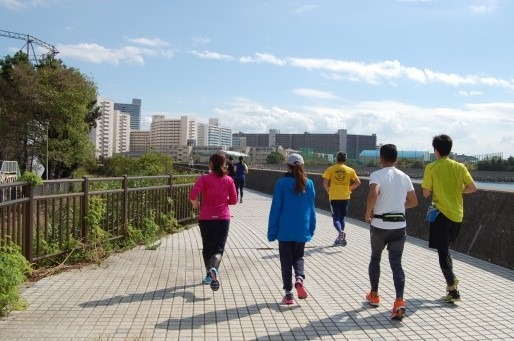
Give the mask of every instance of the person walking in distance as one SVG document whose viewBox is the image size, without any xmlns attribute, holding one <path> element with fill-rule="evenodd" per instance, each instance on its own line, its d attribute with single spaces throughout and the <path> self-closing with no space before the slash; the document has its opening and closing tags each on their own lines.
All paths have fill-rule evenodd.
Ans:
<svg viewBox="0 0 514 341">
<path fill-rule="evenodd" d="M 393 280 L 396 293 L 396 297 L 390 318 L 401 320 L 405 313 L 404 289 L 405 283 L 405 276 L 402 266 L 402 257 L 406 236 L 406 228 L 405 209 L 417 206 L 418 202 L 411 179 L 404 173 L 394 166 L 397 160 L 397 147 L 392 144 L 385 144 L 380 149 L 380 162 L 383 168 L 370 174 L 369 191 L 366 204 L 365 221 L 370 223 L 370 233 L 371 257 L 368 269 L 371 291 L 366 294 L 366 299 L 372 306 L 380 306 L 380 297 L 378 293 L 379 286 L 381 254 L 386 246 L 388 250 L 390 266 L 393 274 Z"/>
<path fill-rule="evenodd" d="M 232 156 L 230 156 L 228 157 L 227 168 L 227 175 L 231 177 L 233 180 L 235 177 L 235 172 L 234 161 Z"/>
<path fill-rule="evenodd" d="M 237 191 L 239 196 L 240 202 L 241 204 L 243 201 L 243 190 L 245 183 L 246 176 L 248 173 L 248 168 L 242 156 L 239 157 L 239 162 L 235 164 L 234 168 L 235 174 L 234 181 L 235 179 L 236 191 Z"/>
<path fill-rule="evenodd" d="M 436 158 L 435 162 L 429 163 L 425 168 L 422 182 L 423 196 L 428 199 L 431 195 L 433 204 L 437 210 L 430 222 L 429 233 L 429 248 L 437 249 L 440 267 L 447 284 L 446 294 L 443 298 L 444 302 L 452 303 L 461 299 L 457 286 L 459 282 L 458 278 L 454 275 L 452 260 L 449 249 L 450 243 L 455 242 L 463 219 L 463 194 L 472 193 L 477 190 L 472 177 L 464 164 L 448 159 L 451 151 L 453 142 L 449 135 L 441 134 L 433 138 L 432 144 Z"/>
<path fill-rule="evenodd" d="M 200 207 L 200 211 L 198 220 L 203 244 L 202 254 L 207 274 L 202 282 L 209 284 L 213 291 L 217 291 L 220 287 L 219 269 L 228 236 L 231 214 L 230 216 L 229 205 L 235 205 L 238 199 L 234 183 L 231 177 L 226 175 L 225 158 L 223 154 L 214 154 L 210 156 L 208 166 L 210 172 L 199 177 L 189 193 L 189 198 L 194 209 Z M 202 200 L 201 205 L 197 198 L 202 194 Z"/>
<path fill-rule="evenodd" d="M 339 151 L 336 155 L 336 164 L 327 168 L 322 175 L 324 188 L 328 192 L 332 216 L 333 220 L 333 224 L 338 234 L 334 242 L 334 246 L 340 245 L 343 246 L 347 245 L 345 226 L 345 216 L 347 215 L 351 192 L 355 189 L 360 186 L 361 182 L 354 169 L 346 165 L 347 154 Z"/>
<path fill-rule="evenodd" d="M 304 161 L 301 155 L 294 153 L 287 156 L 287 173 L 280 179 L 275 184 L 269 217 L 267 238 L 271 242 L 278 240 L 283 286 L 285 293 L 282 302 L 289 305 L 294 303 L 292 276 L 294 271 L 295 281 L 294 285 L 299 299 L 305 299 L 308 295 L 304 285 L 305 276 L 304 267 L 304 250 L 306 242 L 310 241 L 314 234 L 316 226 L 316 214 L 314 202 L 315 194 L 314 184 L 306 175 L 304 171 Z"/>
</svg>

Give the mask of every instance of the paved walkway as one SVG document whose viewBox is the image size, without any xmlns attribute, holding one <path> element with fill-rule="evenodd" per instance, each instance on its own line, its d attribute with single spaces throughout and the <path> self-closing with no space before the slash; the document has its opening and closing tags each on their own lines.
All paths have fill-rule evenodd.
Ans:
<svg viewBox="0 0 514 341">
<path fill-rule="evenodd" d="M 442 303 L 440 297 L 444 294 L 445 284 L 438 265 L 437 254 L 426 247 L 426 243 L 409 237 L 404 254 L 404 263 L 407 279 L 406 291 L 407 315 L 402 322 L 389 320 L 389 311 L 393 304 L 394 292 L 386 251 L 382 261 L 381 293 L 384 304 L 375 309 L 364 302 L 364 294 L 369 287 L 367 269 L 370 252 L 368 227 L 363 223 L 349 219 L 347 247 L 330 247 L 335 234 L 328 212 L 318 211 L 318 230 L 306 253 L 306 286 L 311 296 L 290 307 L 279 304 L 282 294 L 277 244 L 267 242 L 266 235 L 268 213 L 271 201 L 269 196 L 247 191 L 243 203 L 232 208 L 233 217 L 226 254 L 221 265 L 221 289 L 216 293 L 200 283 L 204 273 L 201 255 L 201 242 L 198 227 L 164 238 L 158 250 L 136 249 L 109 257 L 103 264 L 63 273 L 41 280 L 22 293 L 30 304 L 26 311 L 12 313 L 9 317 L 0 320 L 0 340 L 346 340 L 500 340 L 514 337 L 514 314 L 509 301 L 514 288 L 514 272 L 462 254 L 454 253 L 454 265 L 461 282 L 460 287 L 463 301 L 453 305 Z"/>
</svg>

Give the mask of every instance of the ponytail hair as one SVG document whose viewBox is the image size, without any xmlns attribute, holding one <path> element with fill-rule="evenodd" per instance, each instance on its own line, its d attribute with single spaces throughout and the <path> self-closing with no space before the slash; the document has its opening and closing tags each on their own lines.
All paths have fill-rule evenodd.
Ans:
<svg viewBox="0 0 514 341">
<path fill-rule="evenodd" d="M 211 171 L 220 177 L 224 176 L 227 172 L 226 163 L 226 159 L 224 155 L 222 154 L 214 154 L 210 156 L 209 161 L 211 164 Z"/>
<path fill-rule="evenodd" d="M 298 193 L 303 193 L 305 190 L 307 179 L 307 177 L 304 170 L 303 164 L 299 163 L 295 163 L 295 165 L 292 165 L 288 164 L 288 168 L 290 172 L 294 175 L 295 181 L 295 186 L 294 190 Z"/>
</svg>

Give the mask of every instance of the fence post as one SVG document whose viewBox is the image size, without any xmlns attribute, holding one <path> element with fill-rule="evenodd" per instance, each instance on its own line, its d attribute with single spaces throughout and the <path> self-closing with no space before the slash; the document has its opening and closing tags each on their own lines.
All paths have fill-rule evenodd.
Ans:
<svg viewBox="0 0 514 341">
<path fill-rule="evenodd" d="M 84 244 L 88 244 L 88 225 L 87 221 L 88 211 L 89 186 L 89 182 L 88 177 L 83 177 L 84 180 L 82 186 L 82 191 L 83 195 L 81 211 L 81 228 L 82 240 Z"/>
<path fill-rule="evenodd" d="M 169 174 L 168 185 L 168 192 L 169 202 L 168 200 L 169 207 L 169 211 L 170 217 L 173 215 L 171 215 L 173 212 L 173 201 L 172 197 L 173 183 L 173 175 L 171 174 Z"/>
<path fill-rule="evenodd" d="M 32 244 L 33 240 L 33 233 L 34 211 L 34 207 L 35 203 L 33 186 L 27 183 L 24 188 L 25 195 L 28 195 L 29 199 L 25 207 L 25 213 L 24 236 L 24 243 L 23 252 L 25 257 L 31 264 L 33 260 L 33 248 Z"/>
<path fill-rule="evenodd" d="M 128 235 L 128 217 L 129 201 L 128 188 L 129 186 L 128 179 L 127 175 L 124 175 L 124 178 L 122 182 L 123 191 L 122 212 L 122 231 L 125 237 L 129 236 Z"/>
</svg>

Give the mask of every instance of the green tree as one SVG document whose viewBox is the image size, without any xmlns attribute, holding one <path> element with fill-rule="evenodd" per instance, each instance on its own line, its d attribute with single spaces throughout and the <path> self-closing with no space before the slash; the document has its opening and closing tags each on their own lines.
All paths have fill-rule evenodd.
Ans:
<svg viewBox="0 0 514 341">
<path fill-rule="evenodd" d="M 284 162 L 285 161 L 285 157 L 281 154 L 279 152 L 273 151 L 266 157 L 266 162 L 269 164 L 279 164 Z"/>
<path fill-rule="evenodd" d="M 48 157 L 49 168 L 47 171 L 55 178 L 68 177 L 81 165 L 94 159 L 94 147 L 89 138 L 90 129 L 95 126 L 100 113 L 96 105 L 97 90 L 94 82 L 75 69 L 66 67 L 61 61 L 49 57 L 36 66 L 31 65 L 26 57 L 21 51 L 13 57 L 7 57 L 0 61 L 0 91 L 2 95 L 0 101 L 0 133 L 2 133 L 0 145 L 0 155 L 5 159 L 17 160 L 23 171 L 27 163 L 37 158 L 43 164 Z"/>
</svg>

